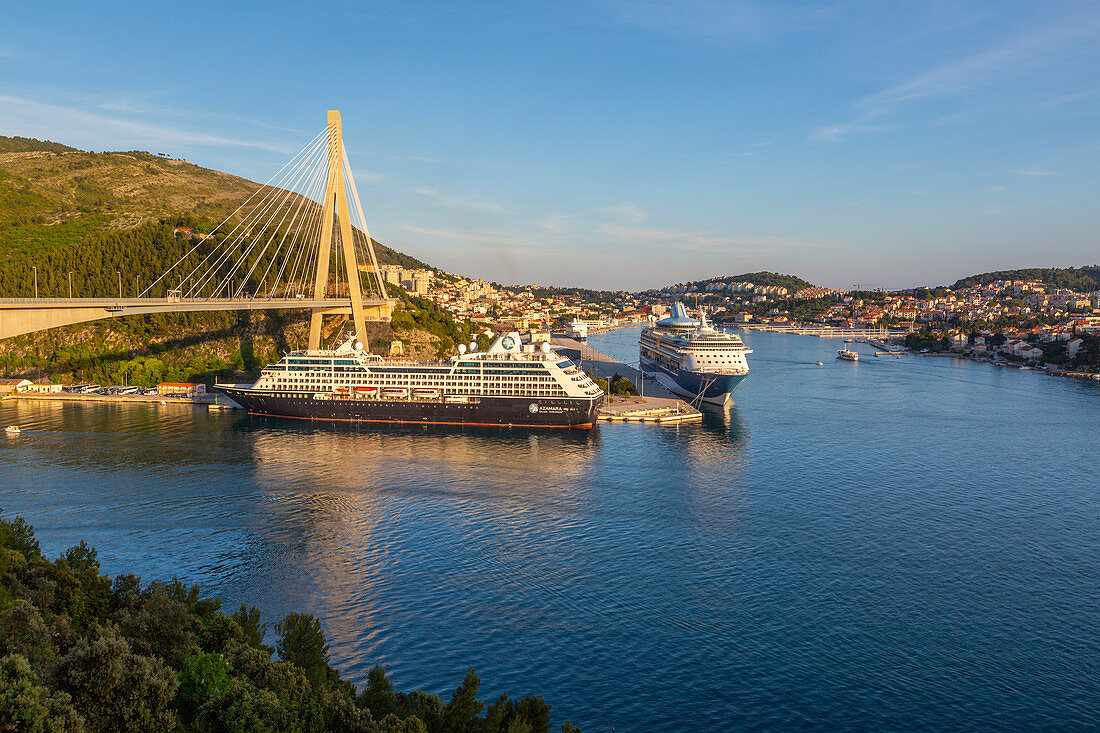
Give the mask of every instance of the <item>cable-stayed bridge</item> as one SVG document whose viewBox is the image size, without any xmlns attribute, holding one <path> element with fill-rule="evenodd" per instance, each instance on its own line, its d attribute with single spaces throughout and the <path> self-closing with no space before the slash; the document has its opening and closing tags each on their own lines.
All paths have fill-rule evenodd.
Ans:
<svg viewBox="0 0 1100 733">
<path fill-rule="evenodd" d="M 183 253 L 170 267 L 133 297 L 119 298 L 0 298 L 0 339 L 66 325 L 107 318 L 154 313 L 239 310 L 274 310 L 307 309 L 311 312 L 309 348 L 319 349 L 323 316 L 350 316 L 357 334 L 363 335 L 366 321 L 389 319 L 395 302 L 388 298 L 342 139 L 340 112 L 329 110 L 327 126 L 249 198 L 208 234 L 182 232 L 188 241 Z"/>
</svg>

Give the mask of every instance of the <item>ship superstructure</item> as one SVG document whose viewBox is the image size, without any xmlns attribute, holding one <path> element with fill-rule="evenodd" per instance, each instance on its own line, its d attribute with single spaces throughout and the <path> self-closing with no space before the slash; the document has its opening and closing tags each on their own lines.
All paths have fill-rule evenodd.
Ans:
<svg viewBox="0 0 1100 733">
<path fill-rule="evenodd" d="M 445 361 L 419 362 L 389 360 L 365 352 L 353 339 L 334 350 L 295 351 L 263 369 L 257 382 L 250 386 L 215 385 L 214 390 L 222 392 L 254 414 L 318 420 L 444 424 L 529 425 L 564 427 L 592 427 L 605 393 L 572 361 L 555 353 L 548 345 L 523 344 L 518 331 L 501 334 L 483 353 L 460 345 L 458 354 Z"/>
<path fill-rule="evenodd" d="M 689 398 L 715 404 L 725 404 L 735 388 L 748 376 L 749 370 L 746 355 L 752 353 L 738 336 L 714 329 L 706 323 L 705 317 L 699 320 L 689 317 L 683 303 L 675 303 L 671 315 L 642 330 L 639 342 L 640 367 L 646 374 L 671 391 Z"/>
</svg>

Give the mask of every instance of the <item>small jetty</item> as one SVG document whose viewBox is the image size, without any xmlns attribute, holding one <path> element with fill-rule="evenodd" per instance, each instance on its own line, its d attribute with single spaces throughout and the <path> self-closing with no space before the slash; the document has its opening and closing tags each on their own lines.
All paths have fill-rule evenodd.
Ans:
<svg viewBox="0 0 1100 733">
<path fill-rule="evenodd" d="M 609 380 L 616 373 L 631 380 L 645 396 L 625 397 L 609 397 L 600 411 L 599 420 L 613 422 L 679 423 L 703 419 L 702 412 L 651 379 L 644 379 L 639 370 L 598 351 L 587 344 L 567 337 L 554 336 L 551 341 L 554 350 L 578 363 L 584 371 Z"/>
</svg>

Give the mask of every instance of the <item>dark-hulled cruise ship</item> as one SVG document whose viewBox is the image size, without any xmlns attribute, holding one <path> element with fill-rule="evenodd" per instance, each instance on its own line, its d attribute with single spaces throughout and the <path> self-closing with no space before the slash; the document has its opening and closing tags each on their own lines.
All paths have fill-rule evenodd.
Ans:
<svg viewBox="0 0 1100 733">
<path fill-rule="evenodd" d="M 695 401 L 699 400 L 713 404 L 724 405 L 736 387 L 748 376 L 749 370 L 746 355 L 752 353 L 738 336 L 711 328 L 704 320 L 690 318 L 682 302 L 672 306 L 672 315 L 642 330 L 639 342 L 640 367 L 647 377 L 653 378 L 666 389 Z"/>
<path fill-rule="evenodd" d="M 443 362 L 416 362 L 389 360 L 368 353 L 353 338 L 335 350 L 294 351 L 264 369 L 254 385 L 214 385 L 214 390 L 225 394 L 252 414 L 301 419 L 354 422 L 536 426 L 591 428 L 604 399 L 604 392 L 575 363 L 553 352 L 548 344 L 524 344 L 516 331 L 499 335 L 486 351 L 476 352 L 476 345 L 460 346 L 458 354 Z"/>
</svg>

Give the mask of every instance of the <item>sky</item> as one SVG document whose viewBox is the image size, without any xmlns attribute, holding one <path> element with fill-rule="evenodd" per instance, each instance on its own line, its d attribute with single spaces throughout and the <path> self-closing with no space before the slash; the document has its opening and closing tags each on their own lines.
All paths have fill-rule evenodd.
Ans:
<svg viewBox="0 0 1100 733">
<path fill-rule="evenodd" d="M 373 238 L 444 269 L 509 284 L 533 283 L 636 290 L 727 274 L 771 269 L 836 288 L 950 284 L 962 276 L 996 269 L 1100 263 L 1100 8 L 1097 2 L 818 2 L 558 0 L 554 2 L 345 2 L 31 3 L 0 0 L 0 133 L 49 139 L 90 150 L 146 149 L 264 182 L 324 127 L 327 109 L 341 109 L 347 151 Z"/>
</svg>

